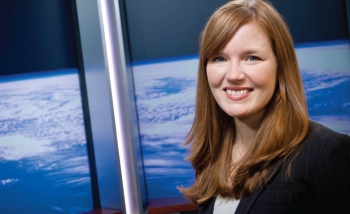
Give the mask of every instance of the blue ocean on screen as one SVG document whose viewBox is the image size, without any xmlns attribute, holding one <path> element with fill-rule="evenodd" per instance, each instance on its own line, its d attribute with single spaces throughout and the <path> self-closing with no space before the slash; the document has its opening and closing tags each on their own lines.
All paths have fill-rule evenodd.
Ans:
<svg viewBox="0 0 350 214">
<path fill-rule="evenodd" d="M 196 84 L 198 57 L 190 57 L 185 59 L 144 63 L 134 63 L 133 72 L 142 148 L 144 161 L 146 184 L 149 199 L 159 198 L 176 197 L 182 196 L 177 187 L 192 185 L 194 178 L 194 172 L 190 164 L 186 161 L 187 149 L 183 145 L 184 140 L 191 127 L 194 116 Z M 348 42 L 340 41 L 315 44 L 305 44 L 296 46 L 296 50 L 308 103 L 310 118 L 338 132 L 350 134 L 350 50 Z"/>
<path fill-rule="evenodd" d="M 93 209 L 92 195 L 84 125 L 78 73 L 77 69 L 67 69 L 69 70 L 52 71 L 3 77 L 0 80 L 0 207 L 1 213 L 9 213 L 13 214 L 26 213 L 46 214 L 71 213 L 80 213 Z"/>
</svg>

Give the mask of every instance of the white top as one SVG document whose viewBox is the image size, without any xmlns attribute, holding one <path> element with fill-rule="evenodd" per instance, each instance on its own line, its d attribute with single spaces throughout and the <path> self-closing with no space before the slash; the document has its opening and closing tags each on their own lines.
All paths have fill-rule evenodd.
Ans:
<svg viewBox="0 0 350 214">
<path fill-rule="evenodd" d="M 234 214 L 237 208 L 240 201 L 241 200 L 236 200 L 231 198 L 227 198 L 225 199 L 219 196 L 215 199 L 214 210 L 213 214 Z"/>
</svg>

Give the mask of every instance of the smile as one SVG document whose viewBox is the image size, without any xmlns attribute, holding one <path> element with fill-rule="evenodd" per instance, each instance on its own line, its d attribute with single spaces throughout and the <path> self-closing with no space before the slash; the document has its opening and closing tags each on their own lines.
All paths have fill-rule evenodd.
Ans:
<svg viewBox="0 0 350 214">
<path fill-rule="evenodd" d="M 226 92 L 231 95 L 234 96 L 239 96 L 246 95 L 249 91 L 247 89 L 239 90 L 234 90 L 226 89 Z"/>
</svg>

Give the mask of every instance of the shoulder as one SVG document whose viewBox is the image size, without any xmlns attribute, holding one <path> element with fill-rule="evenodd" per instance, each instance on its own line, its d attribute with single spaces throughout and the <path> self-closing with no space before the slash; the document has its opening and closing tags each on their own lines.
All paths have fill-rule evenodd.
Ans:
<svg viewBox="0 0 350 214">
<path fill-rule="evenodd" d="M 350 162 L 350 138 L 348 135 L 339 133 L 332 130 L 324 126 L 313 121 L 310 121 L 308 134 L 303 141 L 299 150 L 299 154 L 297 155 L 296 160 L 298 167 L 302 167 L 305 165 L 307 165 L 315 170 L 322 169 L 331 162 L 339 162 L 343 163 L 347 161 Z"/>
<path fill-rule="evenodd" d="M 278 196 L 281 193 L 290 195 L 289 201 L 296 213 L 350 213 L 350 206 L 348 206 L 350 199 L 350 185 L 348 184 L 350 179 L 350 138 L 348 135 L 339 133 L 313 121 L 310 121 L 308 134 L 300 145 L 297 155 L 282 164 L 280 169 L 268 183 L 259 197 L 265 200 L 265 195 L 270 194 L 274 190 L 278 189 L 277 195 L 271 199 L 279 198 L 282 202 L 283 198 Z M 290 176 L 285 176 L 289 169 L 291 170 Z M 341 212 L 341 210 L 346 210 L 346 212 Z"/>
<path fill-rule="evenodd" d="M 303 147 L 311 147 L 311 148 L 315 147 L 319 148 L 315 150 L 327 150 L 331 148 L 331 147 L 344 146 L 350 146 L 350 138 L 348 135 L 339 133 L 328 128 L 314 121 L 310 121 L 309 126 L 309 130 L 307 135 L 303 142 Z"/>
<path fill-rule="evenodd" d="M 302 151 L 304 155 L 308 154 L 309 155 L 302 158 L 305 166 L 299 164 L 298 167 L 304 167 L 305 172 L 309 172 L 307 178 L 312 178 L 308 181 L 311 186 L 312 196 L 318 196 L 313 199 L 319 208 L 326 213 L 350 213 L 350 207 L 348 206 L 350 199 L 350 186 L 348 183 L 350 179 L 350 137 L 345 134 L 338 133 L 332 130 L 314 122 L 310 122 L 310 129 L 309 134 L 305 140 Z M 307 164 L 312 162 L 312 165 Z"/>
<path fill-rule="evenodd" d="M 339 133 L 333 130 L 318 123 L 314 121 L 310 120 L 309 123 L 309 128 L 308 137 L 310 134 L 310 137 L 321 137 L 325 139 L 327 139 L 340 136 L 346 137 L 350 137 L 348 135 Z"/>
</svg>

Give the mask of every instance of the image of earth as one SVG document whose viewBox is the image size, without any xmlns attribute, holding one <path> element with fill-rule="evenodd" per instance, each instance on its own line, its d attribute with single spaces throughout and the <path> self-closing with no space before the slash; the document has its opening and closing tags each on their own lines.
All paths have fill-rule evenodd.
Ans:
<svg viewBox="0 0 350 214">
<path fill-rule="evenodd" d="M 1 200 L 0 207 L 1 213 L 10 213 L 14 214 L 25 213 L 47 214 L 52 213 L 79 213 L 88 211 L 93 209 L 92 195 L 83 116 L 78 74 L 76 69 L 63 70 L 34 73 L 8 77 L 1 77 L 0 82 L 0 194 Z"/>
</svg>

